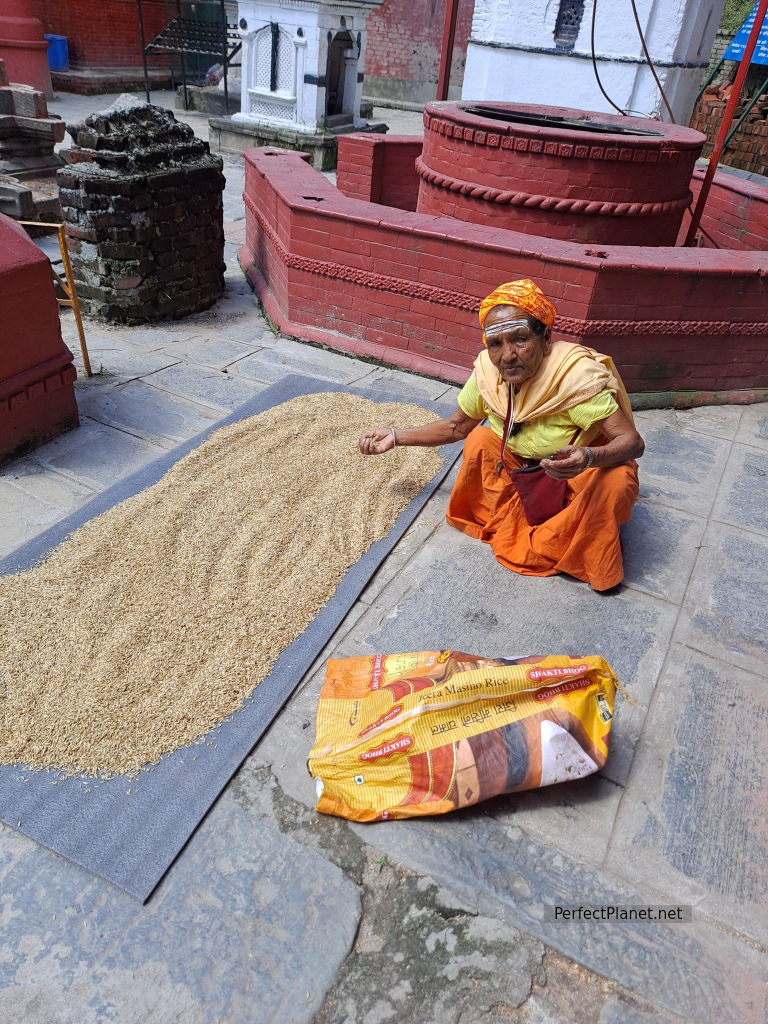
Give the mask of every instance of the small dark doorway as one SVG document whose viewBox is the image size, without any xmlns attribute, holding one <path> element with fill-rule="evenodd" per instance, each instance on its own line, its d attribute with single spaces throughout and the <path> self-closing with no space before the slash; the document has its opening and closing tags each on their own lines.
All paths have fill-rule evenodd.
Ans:
<svg viewBox="0 0 768 1024">
<path fill-rule="evenodd" d="M 344 113 L 343 107 L 346 64 L 344 53 L 353 46 L 353 40 L 349 30 L 339 32 L 334 36 L 329 46 L 328 61 L 326 115 L 333 116 Z"/>
</svg>

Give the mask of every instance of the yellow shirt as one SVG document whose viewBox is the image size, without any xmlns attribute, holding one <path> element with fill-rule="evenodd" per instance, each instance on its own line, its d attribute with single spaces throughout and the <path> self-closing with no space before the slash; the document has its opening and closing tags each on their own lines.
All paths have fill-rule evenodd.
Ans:
<svg viewBox="0 0 768 1024">
<path fill-rule="evenodd" d="M 552 454 L 559 448 L 569 445 L 577 428 L 585 430 L 597 421 L 607 418 L 620 408 L 607 389 L 567 410 L 544 417 L 532 419 L 522 425 L 518 432 L 508 439 L 508 449 L 525 458 L 540 459 Z M 491 429 L 501 438 L 503 434 L 504 421 L 489 410 L 480 393 L 473 373 L 458 396 L 458 404 L 467 416 L 479 420 L 487 418 Z"/>
</svg>

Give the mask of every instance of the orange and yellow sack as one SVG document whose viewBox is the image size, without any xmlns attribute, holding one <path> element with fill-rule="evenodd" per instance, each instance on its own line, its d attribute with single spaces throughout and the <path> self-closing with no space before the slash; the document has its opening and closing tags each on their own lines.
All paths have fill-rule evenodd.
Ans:
<svg viewBox="0 0 768 1024">
<path fill-rule="evenodd" d="M 318 706 L 317 740 L 307 762 L 318 787 L 317 811 L 364 822 L 444 813 L 497 795 L 584 777 L 600 769 L 607 759 L 617 680 L 608 663 L 600 657 L 545 656 L 514 659 L 484 659 L 450 650 L 329 660 Z"/>
</svg>

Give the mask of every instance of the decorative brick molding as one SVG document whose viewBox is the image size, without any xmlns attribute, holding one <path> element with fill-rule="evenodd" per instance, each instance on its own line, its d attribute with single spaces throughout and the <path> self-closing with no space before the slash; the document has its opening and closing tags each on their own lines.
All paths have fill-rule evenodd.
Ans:
<svg viewBox="0 0 768 1024">
<path fill-rule="evenodd" d="M 503 132 L 498 127 L 494 130 L 481 129 L 460 125 L 451 120 L 433 115 L 425 111 L 423 120 L 425 128 L 442 136 L 461 140 L 479 146 L 539 155 L 581 160 L 585 159 L 625 163 L 629 162 L 655 164 L 666 164 L 675 162 L 688 155 L 683 148 L 667 146 L 643 147 L 637 144 L 631 147 L 612 144 L 576 143 L 569 141 L 545 140 L 541 138 L 533 138 L 528 134 L 515 133 L 512 127 Z"/>
<path fill-rule="evenodd" d="M 561 316 L 557 316 L 555 323 L 555 329 L 563 333 L 584 337 L 601 335 L 615 337 L 659 335 L 698 336 L 761 336 L 768 335 L 768 322 L 698 321 L 672 320 L 586 320 Z"/>
<path fill-rule="evenodd" d="M 642 217 L 663 215 L 683 210 L 689 206 L 693 197 L 690 191 L 685 197 L 675 200 L 653 203 L 620 203 L 608 201 L 575 199 L 535 194 L 519 191 L 497 189 L 471 183 L 452 176 L 430 170 L 419 156 L 416 161 L 416 168 L 421 178 L 430 183 L 454 192 L 491 202 L 553 211 L 559 213 L 567 212 L 585 215 L 596 215 L 622 217 Z"/>
</svg>

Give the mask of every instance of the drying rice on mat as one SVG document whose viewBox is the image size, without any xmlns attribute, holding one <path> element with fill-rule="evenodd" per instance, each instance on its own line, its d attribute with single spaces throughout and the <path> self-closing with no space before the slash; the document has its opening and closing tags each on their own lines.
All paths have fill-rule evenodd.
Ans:
<svg viewBox="0 0 768 1024">
<path fill-rule="evenodd" d="M 416 405 L 380 404 L 356 396 L 324 393 L 299 398 L 222 429 L 179 462 L 157 484 L 83 525 L 34 570 L 0 579 L 0 763 L 106 777 L 138 770 L 200 737 L 237 710 L 269 672 L 282 650 L 297 638 L 331 596 L 346 572 L 374 542 L 386 536 L 400 512 L 437 472 L 441 458 L 434 449 L 398 448 L 380 460 L 361 457 L 356 438 L 378 422 L 417 427 L 438 418 Z"/>
</svg>

